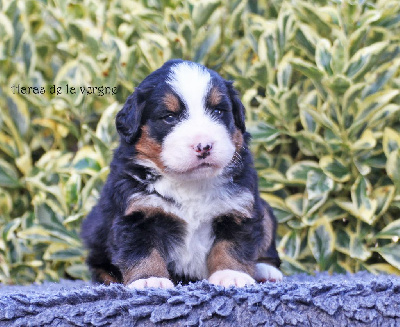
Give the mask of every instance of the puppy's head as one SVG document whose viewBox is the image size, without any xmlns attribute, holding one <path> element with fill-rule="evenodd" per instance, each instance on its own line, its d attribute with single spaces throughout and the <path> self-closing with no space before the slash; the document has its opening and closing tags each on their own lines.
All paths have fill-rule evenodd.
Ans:
<svg viewBox="0 0 400 327">
<path fill-rule="evenodd" d="M 226 81 L 215 72 L 195 63 L 179 60 L 173 60 L 168 62 L 147 77 L 127 100 L 122 110 L 118 113 L 116 121 L 117 129 L 121 136 L 121 142 L 126 146 L 133 146 L 136 151 L 135 159 L 139 164 L 156 169 L 159 173 L 181 179 L 203 179 L 218 175 L 231 163 L 235 155 L 242 145 L 245 128 L 244 120 L 245 116 L 244 108 L 238 96 L 231 83 Z"/>
</svg>

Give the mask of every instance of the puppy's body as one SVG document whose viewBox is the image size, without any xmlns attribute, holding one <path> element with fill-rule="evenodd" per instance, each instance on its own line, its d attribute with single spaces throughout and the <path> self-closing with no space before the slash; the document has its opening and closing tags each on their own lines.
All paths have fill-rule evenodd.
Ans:
<svg viewBox="0 0 400 327">
<path fill-rule="evenodd" d="M 119 282 L 138 287 L 152 286 L 171 287 L 171 282 L 207 279 L 216 284 L 243 286 L 256 280 L 281 279 L 282 275 L 275 267 L 279 267 L 280 262 L 274 245 L 276 224 L 270 207 L 259 197 L 256 174 L 247 144 L 249 136 L 245 131 L 243 106 L 231 85 L 214 72 L 194 63 L 174 59 L 146 78 L 129 98 L 117 117 L 117 128 L 121 136 L 121 142 L 114 155 L 109 176 L 98 204 L 83 223 L 82 236 L 89 250 L 88 263 L 95 281 L 104 283 Z"/>
</svg>

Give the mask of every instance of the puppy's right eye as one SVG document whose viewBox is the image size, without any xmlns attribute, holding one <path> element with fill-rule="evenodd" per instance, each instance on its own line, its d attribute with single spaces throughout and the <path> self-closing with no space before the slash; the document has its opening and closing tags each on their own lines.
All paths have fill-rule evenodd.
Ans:
<svg viewBox="0 0 400 327">
<path fill-rule="evenodd" d="M 175 123 L 177 118 L 175 118 L 177 117 L 171 114 L 170 114 L 166 116 L 165 116 L 162 118 L 165 123 L 170 124 Z"/>
</svg>

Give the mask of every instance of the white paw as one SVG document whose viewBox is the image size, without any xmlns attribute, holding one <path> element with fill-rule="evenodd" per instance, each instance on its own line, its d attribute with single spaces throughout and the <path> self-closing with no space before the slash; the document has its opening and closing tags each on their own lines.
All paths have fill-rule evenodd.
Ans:
<svg viewBox="0 0 400 327">
<path fill-rule="evenodd" d="M 254 284 L 255 280 L 251 276 L 246 273 L 238 271 L 226 269 L 227 270 L 220 270 L 213 273 L 208 279 L 209 282 L 213 284 L 228 287 L 230 286 L 243 287 L 246 285 Z"/>
<path fill-rule="evenodd" d="M 151 277 L 149 278 L 143 279 L 139 279 L 132 282 L 131 284 L 127 285 L 128 288 L 133 289 L 157 288 L 169 289 L 174 287 L 174 285 L 170 279 L 164 278 L 155 277 Z"/>
<path fill-rule="evenodd" d="M 256 264 L 255 273 L 255 278 L 258 282 L 273 281 L 282 281 L 283 277 L 283 274 L 276 268 L 268 264 L 262 263 L 258 263 Z"/>
</svg>

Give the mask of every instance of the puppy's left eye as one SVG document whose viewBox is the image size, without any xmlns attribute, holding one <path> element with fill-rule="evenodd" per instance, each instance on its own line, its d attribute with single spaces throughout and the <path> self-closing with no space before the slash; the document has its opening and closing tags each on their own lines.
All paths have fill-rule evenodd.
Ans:
<svg viewBox="0 0 400 327">
<path fill-rule="evenodd" d="M 218 109 L 214 109 L 212 112 L 212 114 L 218 117 L 222 116 L 223 112 L 223 111 Z"/>
</svg>

